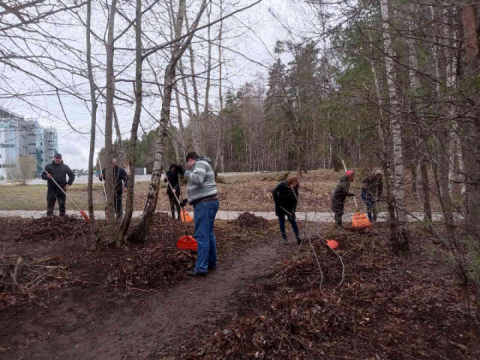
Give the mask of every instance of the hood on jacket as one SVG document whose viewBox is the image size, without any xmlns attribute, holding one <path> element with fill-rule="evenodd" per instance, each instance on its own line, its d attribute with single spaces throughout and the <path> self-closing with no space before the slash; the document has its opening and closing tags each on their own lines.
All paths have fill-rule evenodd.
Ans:
<svg viewBox="0 0 480 360">
<path fill-rule="evenodd" d="M 212 161 L 210 157 L 201 157 L 196 160 L 198 161 L 205 161 L 209 164 L 211 165 L 212 163 Z"/>
<path fill-rule="evenodd" d="M 341 182 L 349 182 L 349 178 L 345 175 L 344 175 L 338 180 Z"/>
<path fill-rule="evenodd" d="M 176 162 L 172 162 L 171 164 L 170 162 L 169 170 L 172 170 L 170 169 L 175 168 L 176 170 L 177 166 L 178 166 Z"/>
<path fill-rule="evenodd" d="M 60 166 L 64 164 L 63 161 L 63 160 L 59 163 L 57 164 L 53 159 L 52 161 L 52 165 L 56 166 Z"/>
</svg>

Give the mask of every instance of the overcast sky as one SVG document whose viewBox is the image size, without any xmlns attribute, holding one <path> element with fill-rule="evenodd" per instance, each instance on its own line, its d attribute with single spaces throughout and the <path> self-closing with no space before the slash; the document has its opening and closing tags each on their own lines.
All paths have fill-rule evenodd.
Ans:
<svg viewBox="0 0 480 360">
<path fill-rule="evenodd" d="M 225 88 L 237 89 L 246 82 L 261 76 L 266 80 L 268 75 L 268 66 L 274 62 L 273 50 L 277 40 L 283 40 L 301 36 L 312 36 L 312 32 L 316 31 L 315 15 L 310 13 L 312 9 L 295 0 L 264 0 L 262 3 L 228 20 L 225 24 L 227 30 L 225 42 L 229 44 L 235 52 L 225 52 L 227 62 L 223 71 L 227 79 L 224 83 Z M 3 101 L 2 106 L 26 117 L 38 120 L 42 126 L 54 126 L 59 134 L 59 150 L 62 154 L 64 161 L 72 168 L 87 168 L 88 164 L 90 115 L 87 107 L 76 99 L 66 96 L 62 96 L 63 108 L 70 124 L 78 131 L 74 132 L 65 119 L 63 112 L 56 95 L 28 98 L 29 105 L 19 100 Z M 124 106 L 117 109 L 119 114 L 122 131 L 127 139 L 133 113 L 133 106 Z M 143 112 L 142 123 L 146 130 L 155 127 L 155 121 Z M 104 146 L 104 137 L 97 130 L 96 153 Z M 102 107 L 98 113 L 97 121 L 102 132 L 104 125 L 104 115 Z M 218 98 L 218 90 L 214 89 L 212 93 L 211 101 L 214 106 Z M 159 103 L 149 109 L 154 113 L 159 111 Z M 81 42 L 84 36 L 80 32 L 78 41 Z M 150 107 L 149 102 L 154 100 L 146 99 L 145 104 Z M 240 1 L 241 6 L 245 6 L 247 2 Z M 102 79 L 97 79 L 98 83 L 102 83 Z"/>
</svg>

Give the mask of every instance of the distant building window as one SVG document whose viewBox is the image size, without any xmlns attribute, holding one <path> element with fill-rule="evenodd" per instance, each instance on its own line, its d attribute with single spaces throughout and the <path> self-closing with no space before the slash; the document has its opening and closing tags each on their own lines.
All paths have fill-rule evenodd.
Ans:
<svg viewBox="0 0 480 360">
<path fill-rule="evenodd" d="M 0 147 L 3 148 L 14 148 L 15 146 L 15 144 L 1 144 Z"/>
</svg>

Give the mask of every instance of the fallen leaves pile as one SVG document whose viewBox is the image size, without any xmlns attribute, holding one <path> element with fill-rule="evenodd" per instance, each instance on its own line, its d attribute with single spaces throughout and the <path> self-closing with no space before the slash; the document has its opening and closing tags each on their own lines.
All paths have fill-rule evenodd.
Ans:
<svg viewBox="0 0 480 360">
<path fill-rule="evenodd" d="M 17 241 L 26 242 L 51 241 L 58 241 L 76 238 L 90 237 L 91 234 L 89 224 L 84 219 L 80 219 L 70 216 L 56 217 L 45 217 L 38 219 L 31 220 L 22 227 L 20 235 L 18 236 Z"/>
<path fill-rule="evenodd" d="M 256 216 L 253 214 L 249 212 L 245 212 L 241 214 L 240 214 L 238 218 L 237 217 L 237 222 L 240 227 L 259 228 L 261 228 L 267 226 L 268 222 L 267 220 L 261 217 Z"/>
<path fill-rule="evenodd" d="M 452 274 L 435 263 L 427 261 L 419 248 L 414 251 L 413 258 L 407 259 L 391 255 L 385 229 L 380 232 L 376 229 L 366 234 L 337 234 L 336 239 L 340 244 L 339 252 L 346 266 L 343 286 L 336 288 L 342 278 L 342 266 L 337 257 L 318 239 L 313 242 L 323 270 L 323 289 L 319 288 L 321 276 L 317 265 L 310 252 L 306 252 L 295 260 L 283 262 L 283 268 L 251 287 L 245 297 L 244 307 L 241 312 L 248 315 L 244 317 L 235 316 L 230 324 L 219 329 L 198 348 L 182 356 L 189 359 L 330 359 L 338 358 L 350 359 L 473 359 L 478 358 L 479 345 L 470 332 L 461 310 L 459 292 Z M 413 241 L 424 242 L 419 233 Z"/>
<path fill-rule="evenodd" d="M 183 279 L 186 275 L 186 271 L 193 266 L 196 260 L 196 254 L 187 251 L 183 251 L 172 248 L 166 248 L 160 246 L 153 248 L 144 248 L 125 258 L 120 262 L 116 262 L 115 269 L 109 274 L 109 283 L 145 288 L 162 288 L 176 283 Z"/>
<path fill-rule="evenodd" d="M 131 248 L 129 253 L 125 256 L 115 258 L 112 266 L 113 270 L 111 271 L 108 279 L 110 283 L 145 288 L 150 288 L 159 289 L 176 283 L 185 277 L 187 270 L 192 267 L 196 260 L 196 253 L 176 249 L 176 244 L 179 238 L 185 234 L 184 224 L 170 217 L 164 213 L 155 213 L 152 225 L 145 242 L 148 247 L 135 248 Z"/>
</svg>

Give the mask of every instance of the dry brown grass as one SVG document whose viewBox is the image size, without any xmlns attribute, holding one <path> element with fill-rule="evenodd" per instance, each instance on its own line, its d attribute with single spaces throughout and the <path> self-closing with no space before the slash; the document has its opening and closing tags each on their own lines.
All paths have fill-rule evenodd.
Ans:
<svg viewBox="0 0 480 360">
<path fill-rule="evenodd" d="M 274 207 L 271 192 L 278 182 L 286 173 L 273 173 L 222 177 L 221 183 L 217 184 L 222 210 L 261 211 L 274 211 Z M 337 181 L 343 173 L 336 173 L 332 170 L 315 170 L 308 173 L 300 178 L 300 202 L 297 211 L 309 211 L 326 212 L 330 211 L 331 195 Z M 33 185 L 31 186 L 0 186 L 0 210 L 46 210 L 46 185 Z M 142 210 L 148 192 L 149 182 L 136 182 L 135 187 L 135 199 L 134 204 L 135 210 Z M 82 208 L 87 209 L 87 185 L 73 185 L 69 190 L 69 194 Z M 95 210 L 103 210 L 105 202 L 101 185 L 95 183 L 94 194 Z M 419 210 L 418 198 L 407 184 L 406 191 L 408 208 L 412 211 Z M 158 203 L 158 210 L 169 210 L 169 205 L 165 185 L 162 181 Z M 364 174 L 359 173 L 356 180 L 352 185 L 352 191 L 358 194 L 357 199 L 360 208 L 363 212 L 365 207 L 360 197 L 361 184 L 360 180 Z M 354 199 L 348 199 L 345 211 L 355 211 Z M 386 211 L 385 203 L 379 203 L 379 211 Z M 182 185 L 182 197 L 185 196 L 185 185 Z M 71 209 L 74 206 L 67 201 L 67 207 Z M 434 204 L 434 210 L 439 211 L 438 205 Z"/>
</svg>

